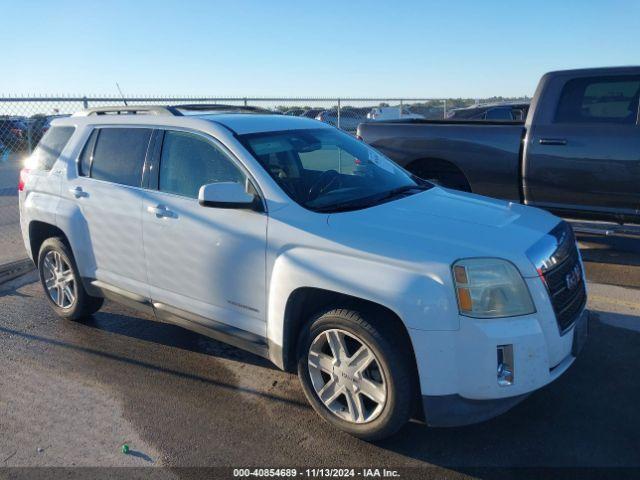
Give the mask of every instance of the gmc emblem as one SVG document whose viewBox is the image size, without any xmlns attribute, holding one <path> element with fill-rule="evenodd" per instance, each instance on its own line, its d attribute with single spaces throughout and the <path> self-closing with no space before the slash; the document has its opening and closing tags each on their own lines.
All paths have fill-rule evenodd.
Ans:
<svg viewBox="0 0 640 480">
<path fill-rule="evenodd" d="M 570 271 L 566 274 L 565 278 L 566 286 L 568 290 L 572 290 L 576 288 L 580 281 L 581 277 L 581 273 L 580 264 L 576 263 Z"/>
</svg>

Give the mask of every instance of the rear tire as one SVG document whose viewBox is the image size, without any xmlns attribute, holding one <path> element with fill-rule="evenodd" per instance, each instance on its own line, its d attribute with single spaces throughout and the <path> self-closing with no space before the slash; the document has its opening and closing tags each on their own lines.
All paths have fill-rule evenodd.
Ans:
<svg viewBox="0 0 640 480">
<path fill-rule="evenodd" d="M 342 309 L 332 309 L 312 318 L 301 333 L 298 346 L 298 373 L 305 394 L 312 406 L 323 419 L 334 426 L 354 436 L 369 441 L 374 441 L 393 435 L 411 418 L 414 395 L 414 372 L 409 354 L 411 350 L 398 341 L 399 335 L 391 319 L 376 312 L 364 312 Z M 344 353 L 335 355 L 336 351 Z"/>
<path fill-rule="evenodd" d="M 52 237 L 42 243 L 38 256 L 38 268 L 40 280 L 47 298 L 53 309 L 58 316 L 72 320 L 79 320 L 87 317 L 98 311 L 104 303 L 104 298 L 90 296 L 86 291 L 82 283 L 72 252 L 66 243 L 60 238 Z"/>
<path fill-rule="evenodd" d="M 440 186 L 466 192 L 472 192 L 471 186 L 463 173 L 453 165 L 434 160 L 430 162 L 416 162 L 406 167 L 410 172 L 423 179 Z"/>
</svg>

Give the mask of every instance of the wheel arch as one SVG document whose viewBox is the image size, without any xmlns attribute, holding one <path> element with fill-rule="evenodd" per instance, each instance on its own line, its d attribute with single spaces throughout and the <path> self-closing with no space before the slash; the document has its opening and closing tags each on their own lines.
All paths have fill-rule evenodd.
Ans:
<svg viewBox="0 0 640 480">
<path fill-rule="evenodd" d="M 391 309 L 378 303 L 365 299 L 338 292 L 315 287 L 300 287 L 291 292 L 287 300 L 284 316 L 282 356 L 283 354 L 283 364 L 286 370 L 290 371 L 295 368 L 297 343 L 302 327 L 311 317 L 327 310 L 338 307 L 355 310 L 370 314 L 382 314 L 389 318 L 393 325 L 401 334 L 401 338 L 407 341 L 413 354 L 413 349 L 407 328 L 398 314 Z"/>
<path fill-rule="evenodd" d="M 71 249 L 69 241 L 67 236 L 59 227 L 47 222 L 37 220 L 33 220 L 29 224 L 28 228 L 29 232 L 29 241 L 31 253 L 33 261 L 37 264 L 38 260 L 38 256 L 42 243 L 49 238 L 58 237 Z"/>
<path fill-rule="evenodd" d="M 414 160 L 408 163 L 405 168 L 414 175 L 427 179 L 432 178 L 440 178 L 445 177 L 445 181 L 442 185 L 446 187 L 459 187 L 458 189 L 465 191 L 472 192 L 472 188 L 467 175 L 458 165 L 448 160 L 435 157 L 427 157 Z M 454 185 L 446 185 L 447 182 L 456 184 Z"/>
<path fill-rule="evenodd" d="M 292 372 L 296 371 L 297 357 L 297 347 L 300 334 L 306 322 L 314 316 L 337 307 L 358 311 L 366 315 L 383 315 L 392 322 L 391 328 L 400 335 L 394 341 L 402 344 L 409 356 L 415 388 L 416 396 L 415 416 L 421 420 L 424 416 L 421 408 L 419 383 L 417 363 L 413 346 L 408 329 L 398 314 L 391 309 L 381 304 L 365 299 L 338 292 L 315 287 L 300 287 L 290 293 L 287 300 L 284 314 L 283 341 L 281 356 L 282 366 L 286 371 Z"/>
</svg>

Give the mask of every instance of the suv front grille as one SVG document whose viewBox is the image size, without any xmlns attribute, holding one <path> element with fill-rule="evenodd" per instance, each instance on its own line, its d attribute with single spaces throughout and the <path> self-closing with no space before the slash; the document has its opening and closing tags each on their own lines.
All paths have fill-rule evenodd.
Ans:
<svg viewBox="0 0 640 480">
<path fill-rule="evenodd" d="M 586 289 L 583 278 L 577 247 L 572 235 L 564 241 L 573 241 L 573 247 L 568 251 L 568 255 L 559 263 L 544 273 L 543 276 L 547 286 L 560 331 L 565 332 L 574 322 L 582 310 L 586 303 Z M 576 284 L 572 284 L 568 278 L 576 267 L 579 274 L 579 278 Z"/>
</svg>

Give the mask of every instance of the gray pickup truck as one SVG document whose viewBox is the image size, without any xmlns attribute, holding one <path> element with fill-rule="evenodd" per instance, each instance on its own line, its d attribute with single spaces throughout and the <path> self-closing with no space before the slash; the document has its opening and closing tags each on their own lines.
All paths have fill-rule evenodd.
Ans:
<svg viewBox="0 0 640 480">
<path fill-rule="evenodd" d="M 618 67 L 561 71 L 548 73 L 540 80 L 525 121 L 440 121 L 412 119 L 363 123 L 358 127 L 358 136 L 416 175 L 445 186 L 544 208 L 564 217 L 625 223 L 640 223 L 640 67 Z"/>
</svg>

